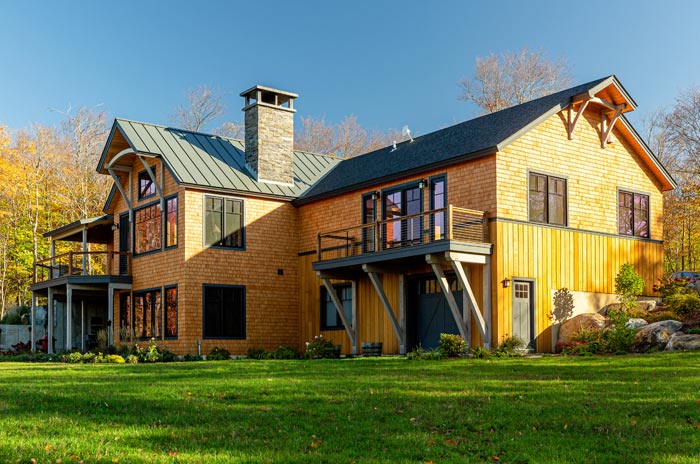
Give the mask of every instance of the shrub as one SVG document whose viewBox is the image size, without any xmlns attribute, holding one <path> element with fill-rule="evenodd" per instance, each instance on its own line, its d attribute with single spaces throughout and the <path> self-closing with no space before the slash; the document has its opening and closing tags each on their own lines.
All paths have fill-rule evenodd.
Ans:
<svg viewBox="0 0 700 464">
<path fill-rule="evenodd" d="M 407 359 L 412 360 L 436 360 L 443 359 L 445 356 L 444 352 L 439 348 L 431 350 L 425 350 L 419 343 L 411 352 L 407 353 Z"/>
<path fill-rule="evenodd" d="M 633 266 L 629 263 L 625 263 L 621 267 L 615 279 L 615 290 L 622 305 L 627 309 L 636 308 L 637 304 L 637 298 L 642 292 L 644 288 L 644 279 L 636 273 Z"/>
<path fill-rule="evenodd" d="M 190 362 L 199 361 L 203 360 L 202 356 L 198 355 L 193 355 L 188 353 L 183 356 L 182 360 L 186 362 Z"/>
<path fill-rule="evenodd" d="M 605 351 L 613 353 L 622 351 L 625 352 L 630 352 L 632 347 L 637 329 L 628 328 L 626 324 L 630 317 L 623 311 L 609 310 L 608 315 L 610 320 L 610 324 L 607 329 L 603 332 L 602 338 L 605 346 Z"/>
<path fill-rule="evenodd" d="M 464 355 L 467 348 L 466 342 L 464 340 L 460 335 L 441 333 L 439 337 L 439 347 L 443 354 L 447 357 L 458 357 Z"/>
<path fill-rule="evenodd" d="M 214 347 L 207 356 L 207 360 L 230 360 L 230 352 L 224 348 Z"/>
<path fill-rule="evenodd" d="M 526 344 L 523 340 L 517 337 L 506 337 L 497 347 L 492 350 L 492 354 L 497 357 L 516 357 L 522 355 L 521 351 L 525 348 Z"/>
<path fill-rule="evenodd" d="M 575 356 L 589 356 L 593 354 L 591 345 L 588 341 L 584 340 L 580 341 L 575 341 L 571 340 L 573 341 L 557 343 L 556 347 L 556 351 L 557 351 L 564 355 Z"/>
<path fill-rule="evenodd" d="M 483 359 L 489 358 L 491 356 L 491 352 L 488 350 L 480 346 L 470 349 L 470 353 L 473 357 Z"/>
<path fill-rule="evenodd" d="M 122 356 L 114 354 L 109 354 L 104 357 L 105 361 L 105 362 L 113 364 L 124 364 L 125 360 Z"/>
<path fill-rule="evenodd" d="M 306 342 L 306 351 L 305 356 L 311 359 L 332 358 L 336 357 L 335 345 L 331 342 L 325 339 L 323 335 L 314 336 L 313 342 Z"/>
<path fill-rule="evenodd" d="M 639 308 L 633 308 L 627 310 L 627 315 L 631 318 L 640 318 L 646 320 L 649 314 L 649 312 L 643 309 Z"/>
<path fill-rule="evenodd" d="M 693 328 L 688 330 L 687 329 L 687 334 L 700 334 L 700 328 Z"/>
<path fill-rule="evenodd" d="M 680 321 L 682 318 L 675 313 L 671 311 L 662 311 L 656 312 L 649 313 L 649 315 L 646 319 L 648 323 L 652 323 L 657 322 L 668 320 L 673 320 Z"/>
<path fill-rule="evenodd" d="M 97 356 L 96 354 L 91 352 L 87 352 L 82 355 L 82 363 L 88 364 L 97 362 L 96 361 Z"/>
<path fill-rule="evenodd" d="M 125 360 L 127 364 L 138 364 L 139 360 L 138 356 L 134 355 L 135 354 L 131 354 L 127 356 Z"/>
<path fill-rule="evenodd" d="M 665 301 L 669 310 L 677 314 L 681 315 L 700 311 L 700 297 L 695 293 L 679 293 L 668 296 Z"/>
<path fill-rule="evenodd" d="M 246 353 L 247 358 L 260 360 L 265 359 L 268 357 L 266 352 L 264 349 L 260 348 L 249 348 Z"/>
<path fill-rule="evenodd" d="M 23 319 L 28 320 L 30 313 L 31 308 L 27 306 L 19 306 L 9 310 L 0 321 L 0 324 L 17 325 L 23 323 Z"/>
<path fill-rule="evenodd" d="M 659 292 L 664 300 L 672 295 L 690 293 L 697 293 L 697 289 L 692 285 L 690 283 L 690 278 L 683 278 L 685 279 L 677 278 L 673 279 L 669 277 L 665 279 L 658 279 L 658 283 L 653 288 L 654 292 Z"/>
<path fill-rule="evenodd" d="M 272 359 L 281 360 L 285 360 L 296 359 L 299 357 L 299 353 L 293 348 L 286 346 L 279 346 L 277 349 L 269 353 L 269 357 Z"/>
<path fill-rule="evenodd" d="M 79 352 L 72 352 L 67 355 L 64 356 L 64 362 L 75 364 L 82 363 L 83 361 L 83 355 Z"/>
</svg>

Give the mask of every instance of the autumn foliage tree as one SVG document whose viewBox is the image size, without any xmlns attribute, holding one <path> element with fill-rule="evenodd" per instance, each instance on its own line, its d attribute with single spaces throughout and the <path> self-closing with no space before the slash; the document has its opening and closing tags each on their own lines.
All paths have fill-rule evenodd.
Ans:
<svg viewBox="0 0 700 464">
<path fill-rule="evenodd" d="M 473 75 L 458 82 L 461 92 L 458 98 L 475 104 L 482 109 L 483 113 L 491 113 L 544 96 L 568 87 L 572 84 L 571 68 L 567 61 L 561 57 L 555 60 L 546 59 L 543 50 L 531 51 L 526 47 L 518 51 L 506 52 L 499 55 L 492 54 L 486 57 L 477 57 L 475 70 Z"/>
</svg>

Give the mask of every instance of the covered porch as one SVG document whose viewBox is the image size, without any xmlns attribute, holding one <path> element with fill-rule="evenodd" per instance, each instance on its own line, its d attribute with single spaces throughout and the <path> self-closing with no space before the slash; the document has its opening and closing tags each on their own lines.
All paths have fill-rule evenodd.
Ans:
<svg viewBox="0 0 700 464">
<path fill-rule="evenodd" d="M 130 256 L 129 252 L 116 252 L 112 250 L 114 231 L 113 216 L 106 216 L 80 220 L 45 234 L 51 241 L 51 256 L 34 262 L 34 283 L 30 286 L 32 293 L 31 318 L 32 350 L 45 350 L 49 353 L 78 349 L 83 351 L 93 348 L 101 335 L 105 339 L 101 341 L 109 345 L 113 343 L 114 292 L 131 288 Z M 67 242 L 68 251 L 57 254 L 57 242 Z M 35 339 L 42 325 L 45 330 L 44 341 Z"/>
<path fill-rule="evenodd" d="M 486 214 L 482 212 L 449 206 L 448 207 L 327 232 L 318 233 L 317 259 L 312 266 L 336 308 L 338 317 L 342 322 L 351 345 L 352 354 L 359 354 L 359 333 L 358 306 L 364 303 L 353 299 L 351 315 L 339 309 L 343 304 L 333 286 L 333 281 L 351 282 L 354 293 L 360 279 L 369 279 L 398 341 L 399 354 L 404 354 L 416 343 L 415 328 L 410 325 L 420 324 L 414 314 L 416 296 L 432 285 L 432 292 L 446 305 L 445 314 L 449 315 L 449 325 L 471 345 L 473 322 L 485 348 L 489 348 L 491 337 L 491 260 L 492 246 L 489 242 Z M 382 274 L 392 274 L 398 277 L 398 289 L 387 290 L 382 283 Z M 412 287 L 425 286 L 423 290 Z M 472 286 L 475 279 L 478 287 Z M 388 292 L 399 293 L 390 296 Z"/>
</svg>

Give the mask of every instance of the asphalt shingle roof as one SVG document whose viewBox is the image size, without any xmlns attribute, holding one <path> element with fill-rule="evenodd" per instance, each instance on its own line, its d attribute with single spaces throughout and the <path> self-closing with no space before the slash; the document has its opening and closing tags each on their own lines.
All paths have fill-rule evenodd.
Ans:
<svg viewBox="0 0 700 464">
<path fill-rule="evenodd" d="M 408 175 L 413 171 L 423 170 L 429 166 L 437 166 L 474 158 L 497 151 L 510 141 L 516 138 L 534 122 L 554 110 L 559 111 L 571 103 L 571 97 L 588 91 L 607 80 L 613 80 L 612 76 L 596 80 L 494 113 L 489 114 L 415 138 L 413 142 L 405 141 L 397 144 L 397 148 L 394 152 L 390 146 L 363 155 L 348 159 L 337 165 L 324 177 L 311 188 L 307 190 L 297 202 L 304 203 L 313 199 L 382 180 L 388 180 L 394 177 Z"/>
</svg>

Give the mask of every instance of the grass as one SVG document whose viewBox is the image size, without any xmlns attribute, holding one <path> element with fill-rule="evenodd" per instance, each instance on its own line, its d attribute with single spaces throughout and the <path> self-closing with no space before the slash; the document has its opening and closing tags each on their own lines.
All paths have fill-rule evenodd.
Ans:
<svg viewBox="0 0 700 464">
<path fill-rule="evenodd" d="M 117 463 L 222 463 L 241 462 L 368 463 L 485 462 L 530 463 L 694 463 L 700 461 L 700 352 L 614 357 L 464 360 L 413 362 L 398 358 L 306 361 L 235 361 L 134 365 L 0 364 L 0 463 Z"/>
</svg>

